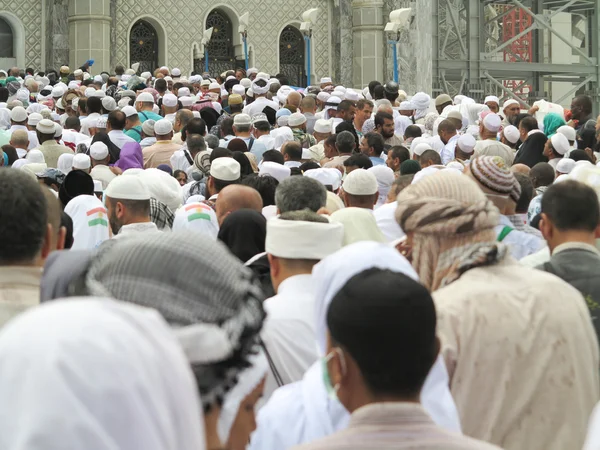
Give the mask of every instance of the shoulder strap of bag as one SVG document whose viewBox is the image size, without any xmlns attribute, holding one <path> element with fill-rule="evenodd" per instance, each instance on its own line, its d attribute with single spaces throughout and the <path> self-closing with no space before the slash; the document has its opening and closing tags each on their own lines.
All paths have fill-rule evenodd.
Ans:
<svg viewBox="0 0 600 450">
<path fill-rule="evenodd" d="M 501 242 L 514 230 L 512 227 L 508 226 L 504 226 L 497 238 L 497 242 Z"/>
<path fill-rule="evenodd" d="M 252 148 L 255 140 L 253 137 L 250 137 L 250 139 L 248 145 L 248 151 L 251 151 Z"/>
<path fill-rule="evenodd" d="M 263 340 L 261 338 L 260 340 L 260 344 L 264 351 L 266 356 L 272 373 L 279 388 L 280 387 L 284 385 L 283 381 L 269 352 Z"/>
</svg>

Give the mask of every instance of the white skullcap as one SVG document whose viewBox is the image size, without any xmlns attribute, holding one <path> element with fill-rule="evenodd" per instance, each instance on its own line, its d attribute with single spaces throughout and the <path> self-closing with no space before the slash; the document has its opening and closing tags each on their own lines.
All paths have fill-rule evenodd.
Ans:
<svg viewBox="0 0 600 450">
<path fill-rule="evenodd" d="M 330 97 L 332 95 L 324 91 L 322 91 L 317 94 L 317 99 L 322 102 L 327 102 L 327 101 Z"/>
<path fill-rule="evenodd" d="M 519 105 L 521 104 L 517 101 L 513 99 L 508 99 L 510 100 L 505 101 L 502 107 L 503 110 L 512 105 Z"/>
<path fill-rule="evenodd" d="M 124 106 L 121 110 L 125 115 L 126 117 L 130 117 L 138 114 L 138 111 L 132 106 L 126 105 L 128 106 Z"/>
<path fill-rule="evenodd" d="M 431 97 L 427 94 L 423 92 L 418 92 L 412 97 L 411 102 L 415 108 L 416 109 L 421 110 L 425 110 L 429 109 L 431 101 Z"/>
<path fill-rule="evenodd" d="M 106 95 L 104 91 L 100 89 L 98 90 L 94 90 L 94 92 L 90 95 L 93 97 L 104 98 Z"/>
<path fill-rule="evenodd" d="M 51 93 L 52 97 L 56 98 L 61 96 L 64 95 L 65 90 L 60 86 L 57 85 L 53 87 Z"/>
<path fill-rule="evenodd" d="M 265 249 L 267 253 L 277 257 L 289 259 L 301 259 L 320 260 L 340 250 L 343 244 L 344 228 L 342 224 L 333 222 L 324 223 L 292 220 L 283 220 L 275 217 L 267 221 L 267 231 Z"/>
<path fill-rule="evenodd" d="M 29 94 L 30 94 L 29 90 L 25 88 L 20 88 L 22 89 L 18 89 L 16 96 L 17 99 L 23 102 L 27 102 L 29 99 Z"/>
<path fill-rule="evenodd" d="M 211 80 L 209 79 L 203 79 L 201 82 L 201 86 L 210 86 L 211 82 Z"/>
<path fill-rule="evenodd" d="M 59 98 L 56 102 L 55 106 L 56 106 L 57 109 L 65 110 L 65 107 L 63 103 L 63 99 L 61 98 Z"/>
<path fill-rule="evenodd" d="M 344 99 L 347 100 L 354 101 L 358 101 L 359 99 L 359 94 L 355 91 L 351 89 L 348 89 L 345 94 Z"/>
<path fill-rule="evenodd" d="M 210 175 L 214 178 L 223 181 L 234 181 L 239 180 L 241 172 L 241 168 L 239 163 L 235 159 L 227 157 L 221 157 L 214 160 L 211 165 L 210 171 Z"/>
<path fill-rule="evenodd" d="M 87 98 L 91 97 L 96 91 L 96 89 L 89 87 L 87 88 L 86 88 L 84 92 L 84 96 Z"/>
<path fill-rule="evenodd" d="M 404 101 L 400 103 L 399 111 L 410 111 L 415 109 L 411 102 L 409 101 Z"/>
<path fill-rule="evenodd" d="M 340 85 L 336 86 L 335 85 L 334 91 L 343 92 L 345 94 L 347 90 L 344 86 Z"/>
<path fill-rule="evenodd" d="M 252 124 L 252 120 L 250 116 L 246 114 L 241 113 L 234 116 L 233 126 L 238 126 L 242 125 L 243 126 L 247 126 Z"/>
<path fill-rule="evenodd" d="M 325 186 L 331 186 L 334 192 L 335 191 L 340 188 L 342 175 L 338 169 L 322 168 L 318 168 L 316 169 L 312 169 L 305 171 L 303 175 L 316 180 L 320 182 Z"/>
<path fill-rule="evenodd" d="M 68 88 L 71 89 L 78 89 L 80 85 L 80 81 L 78 80 L 73 80 L 68 83 Z"/>
<path fill-rule="evenodd" d="M 562 134 L 566 137 L 568 141 L 573 142 L 576 140 L 576 131 L 573 127 L 566 125 L 559 127 L 557 130 L 558 133 Z"/>
<path fill-rule="evenodd" d="M 511 125 L 509 125 L 503 129 L 503 134 L 506 139 L 512 144 L 514 144 L 520 139 L 520 135 L 519 131 L 515 126 Z"/>
<path fill-rule="evenodd" d="M 337 97 L 341 99 L 343 99 L 345 96 L 345 92 L 343 91 L 339 91 L 335 90 L 330 94 L 334 97 Z"/>
<path fill-rule="evenodd" d="M 292 114 L 288 117 L 288 126 L 293 127 L 299 126 L 307 122 L 307 120 L 303 113 L 297 112 Z"/>
<path fill-rule="evenodd" d="M 165 76 L 164 79 L 166 81 L 173 81 L 172 77 L 170 76 Z"/>
<path fill-rule="evenodd" d="M 33 113 L 29 115 L 27 122 L 27 124 L 31 126 L 36 126 L 42 119 L 43 121 L 43 117 L 41 114 L 37 113 Z"/>
<path fill-rule="evenodd" d="M 136 99 L 136 102 L 149 102 L 154 103 L 154 97 L 148 92 L 143 92 L 139 94 Z"/>
<path fill-rule="evenodd" d="M 55 132 L 54 137 L 57 138 L 61 137 L 63 133 L 63 128 L 59 123 L 55 124 Z"/>
<path fill-rule="evenodd" d="M 12 121 L 17 122 L 23 122 L 27 120 L 28 116 L 26 110 L 21 106 L 16 106 L 11 110 L 10 117 Z"/>
<path fill-rule="evenodd" d="M 36 126 L 36 130 L 43 134 L 50 134 L 54 135 L 55 131 L 55 123 L 49 119 L 42 119 L 44 120 L 40 120 Z"/>
<path fill-rule="evenodd" d="M 209 85 L 209 90 L 214 90 L 218 89 L 219 91 L 221 90 L 221 86 L 217 83 L 215 82 L 211 82 Z"/>
<path fill-rule="evenodd" d="M 103 142 L 98 141 L 93 143 L 90 147 L 90 154 L 91 158 L 97 161 L 103 160 L 107 157 L 109 153 L 108 148 Z"/>
<path fill-rule="evenodd" d="M 73 73 L 74 76 L 81 76 L 83 75 L 83 71 L 80 69 L 76 69 Z"/>
<path fill-rule="evenodd" d="M 261 78 L 259 73 L 252 83 L 252 92 L 259 95 L 266 94 L 269 90 L 269 85 L 268 78 Z M 266 85 L 263 87 L 260 86 L 256 83 L 260 80 L 266 81 Z"/>
<path fill-rule="evenodd" d="M 242 78 L 240 81 L 240 85 L 244 87 L 245 89 L 249 89 L 252 85 L 252 81 L 248 78 Z"/>
<path fill-rule="evenodd" d="M 113 199 L 130 200 L 149 200 L 151 196 L 149 191 L 143 181 L 137 175 L 132 175 L 130 176 L 118 176 L 109 183 L 104 193 L 106 197 L 109 197 Z"/>
<path fill-rule="evenodd" d="M 178 68 L 173 68 L 171 72 L 171 75 L 174 77 L 180 77 L 181 75 L 181 70 Z"/>
<path fill-rule="evenodd" d="M 500 130 L 502 122 L 500 116 L 494 113 L 488 113 L 483 120 L 483 124 L 485 129 L 491 132 L 497 132 Z"/>
<path fill-rule="evenodd" d="M 323 77 L 322 79 L 321 77 L 320 84 L 332 83 L 332 78 L 328 77 Z"/>
<path fill-rule="evenodd" d="M 237 84 L 232 87 L 232 94 L 245 95 L 246 91 L 245 87 L 244 86 L 240 84 Z"/>
<path fill-rule="evenodd" d="M 177 106 L 177 98 L 175 95 L 171 94 L 167 94 L 163 97 L 162 101 L 163 105 L 167 107 L 173 107 Z"/>
<path fill-rule="evenodd" d="M 154 198 L 163 203 L 172 211 L 176 211 L 182 204 L 182 192 L 181 187 L 175 178 L 169 174 L 156 168 L 149 168 L 140 172 L 137 176 L 144 184 L 149 193 L 150 197 Z"/>
<path fill-rule="evenodd" d="M 73 169 L 85 170 L 90 168 L 91 166 L 91 160 L 89 156 L 85 154 L 81 153 L 77 153 L 79 154 L 75 154 L 73 160 L 72 165 Z"/>
<path fill-rule="evenodd" d="M 187 97 L 182 97 L 178 100 L 180 101 L 182 106 L 184 107 L 188 107 L 193 105 L 195 103 L 195 99 L 194 97 L 186 96 Z"/>
<path fill-rule="evenodd" d="M 72 110 L 76 111 L 78 109 L 79 97 L 75 97 L 72 99 L 71 108 Z"/>
<path fill-rule="evenodd" d="M 96 75 L 95 77 L 94 75 L 93 81 L 95 82 L 104 83 L 104 81 L 101 75 Z"/>
<path fill-rule="evenodd" d="M 253 74 L 257 74 L 258 73 L 258 69 L 256 68 L 249 68 L 247 71 L 247 75 L 249 76 Z"/>
<path fill-rule="evenodd" d="M 280 87 L 280 88 L 277 92 L 277 98 L 281 104 L 285 104 L 288 96 L 291 91 L 292 93 L 293 89 L 289 86 L 285 85 Z"/>
<path fill-rule="evenodd" d="M 262 78 L 268 81 L 271 78 L 269 74 L 265 72 L 258 72 L 256 78 Z"/>
<path fill-rule="evenodd" d="M 563 134 L 557 133 L 551 137 L 551 143 L 553 148 L 558 154 L 563 155 L 567 153 L 570 149 L 570 145 L 568 140 Z"/>
<path fill-rule="evenodd" d="M 487 96 L 484 101 L 484 104 L 486 104 L 489 102 L 493 102 L 499 105 L 499 99 L 497 96 L 493 96 L 493 95 L 491 96 Z"/>
<path fill-rule="evenodd" d="M 151 73 L 146 71 L 141 73 L 140 77 L 146 79 L 144 80 L 148 80 L 152 78 L 152 74 Z"/>
<path fill-rule="evenodd" d="M 168 134 L 172 132 L 173 130 L 173 126 L 171 122 L 167 119 L 162 119 L 157 121 L 154 125 L 154 129 L 155 135 L 159 136 L 163 136 Z"/>
<path fill-rule="evenodd" d="M 102 99 L 102 107 L 108 111 L 114 111 L 117 107 L 117 105 L 115 99 L 109 96 L 107 96 Z"/>
<path fill-rule="evenodd" d="M 151 119 L 147 119 L 149 120 L 144 121 L 142 125 L 142 129 L 143 133 L 147 136 L 154 136 L 154 126 L 156 122 Z"/>
<path fill-rule="evenodd" d="M 332 131 L 332 124 L 330 120 L 329 120 L 320 119 L 315 122 L 314 127 L 314 132 L 321 133 L 331 133 Z"/>
<path fill-rule="evenodd" d="M 385 197 L 387 197 L 387 194 L 395 180 L 395 176 L 394 171 L 384 164 L 380 164 L 367 169 L 367 172 L 372 173 L 375 177 L 377 181 L 378 189 L 381 197 L 382 192 L 385 192 Z M 382 202 L 385 202 L 385 198 L 381 198 Z"/>
<path fill-rule="evenodd" d="M 473 153 L 476 142 L 475 138 L 471 135 L 467 134 L 465 135 L 461 135 L 458 140 L 458 145 L 461 151 L 465 153 L 469 154 Z"/>
<path fill-rule="evenodd" d="M 426 143 L 421 143 L 417 145 L 416 145 L 413 151 L 414 154 L 418 156 L 421 156 L 425 151 L 429 150 L 433 150 L 433 149 L 430 144 Z"/>
<path fill-rule="evenodd" d="M 103 117 L 100 117 L 96 118 L 96 128 L 100 128 L 104 129 L 107 128 L 107 118 Z"/>
<path fill-rule="evenodd" d="M 45 163 L 45 159 L 44 155 L 40 150 L 36 149 L 32 149 L 27 153 L 26 160 L 32 163 L 38 164 Z"/>
<path fill-rule="evenodd" d="M 364 169 L 356 169 L 346 176 L 342 188 L 346 193 L 354 195 L 372 195 L 378 192 L 378 187 L 377 180 L 374 174 Z"/>
<path fill-rule="evenodd" d="M 178 92 L 177 96 L 180 97 L 190 96 L 190 92 L 189 88 L 185 87 L 181 87 L 178 91 Z"/>
<path fill-rule="evenodd" d="M 576 162 L 573 160 L 569 158 L 561 158 L 556 167 L 556 172 L 564 174 L 568 174 L 574 169 Z"/>
<path fill-rule="evenodd" d="M 266 161 L 261 163 L 259 171 L 259 176 L 269 175 L 276 179 L 280 182 L 287 178 L 291 176 L 291 169 L 288 167 L 275 162 L 270 161 Z"/>
</svg>

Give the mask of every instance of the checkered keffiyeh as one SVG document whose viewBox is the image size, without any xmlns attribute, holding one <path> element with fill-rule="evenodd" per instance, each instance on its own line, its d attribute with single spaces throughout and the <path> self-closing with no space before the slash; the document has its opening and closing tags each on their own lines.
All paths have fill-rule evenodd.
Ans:
<svg viewBox="0 0 600 450">
<path fill-rule="evenodd" d="M 259 335 L 265 315 L 262 303 L 264 295 L 251 270 L 245 267 L 220 243 L 198 233 L 190 232 L 177 232 L 124 240 L 102 248 L 90 268 L 85 281 L 89 294 L 107 296 L 158 310 L 175 330 L 194 371 L 205 408 L 221 402 L 226 392 L 236 384 L 238 373 L 249 365 L 248 358 L 257 351 Z"/>
<path fill-rule="evenodd" d="M 150 218 L 153 223 L 155 223 L 158 229 L 163 230 L 167 229 L 168 230 L 172 229 L 174 218 L 174 214 L 168 206 L 156 199 L 152 197 L 150 200 Z"/>
</svg>

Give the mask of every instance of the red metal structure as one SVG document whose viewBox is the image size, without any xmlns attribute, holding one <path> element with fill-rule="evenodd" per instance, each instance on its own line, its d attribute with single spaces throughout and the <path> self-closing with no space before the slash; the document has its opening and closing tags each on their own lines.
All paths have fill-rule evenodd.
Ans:
<svg viewBox="0 0 600 450">
<path fill-rule="evenodd" d="M 521 34 L 532 25 L 532 17 L 524 12 L 523 8 L 516 8 L 506 4 L 505 11 L 508 11 L 502 20 L 502 42 L 506 42 Z M 504 61 L 508 63 L 521 62 L 533 62 L 533 33 L 530 31 L 514 41 L 503 50 Z M 532 89 L 530 85 L 525 84 L 527 80 L 505 80 L 503 85 L 519 96 L 525 98 Z"/>
</svg>

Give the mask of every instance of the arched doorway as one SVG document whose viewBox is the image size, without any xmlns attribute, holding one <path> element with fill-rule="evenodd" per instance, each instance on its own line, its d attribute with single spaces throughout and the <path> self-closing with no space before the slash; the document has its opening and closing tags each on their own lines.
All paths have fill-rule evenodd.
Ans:
<svg viewBox="0 0 600 450">
<path fill-rule="evenodd" d="M 0 58 L 15 58 L 14 41 L 14 36 L 13 31 L 11 26 L 4 18 L 0 17 L 0 41 L 3 45 L 0 45 Z"/>
<path fill-rule="evenodd" d="M 245 61 L 236 59 L 233 35 L 234 32 L 232 23 L 228 15 L 223 11 L 219 9 L 214 9 L 208 16 L 206 22 L 205 29 L 213 28 L 212 36 L 208 45 L 209 65 L 209 73 L 215 77 L 228 70 L 234 70 L 245 65 Z M 205 71 L 204 52 L 199 59 L 194 59 L 194 72 L 201 73 Z"/>
<path fill-rule="evenodd" d="M 284 28 L 281 33 L 279 39 L 279 72 L 287 77 L 291 86 L 305 86 L 306 82 L 305 57 L 305 45 L 303 36 L 297 28 L 291 25 Z"/>
<path fill-rule="evenodd" d="M 141 63 L 137 72 L 142 72 L 147 71 L 152 72 L 159 67 L 158 60 L 158 35 L 155 28 L 148 22 L 144 20 L 140 20 L 133 25 L 130 31 L 130 63 L 132 64 L 137 62 Z"/>
</svg>

